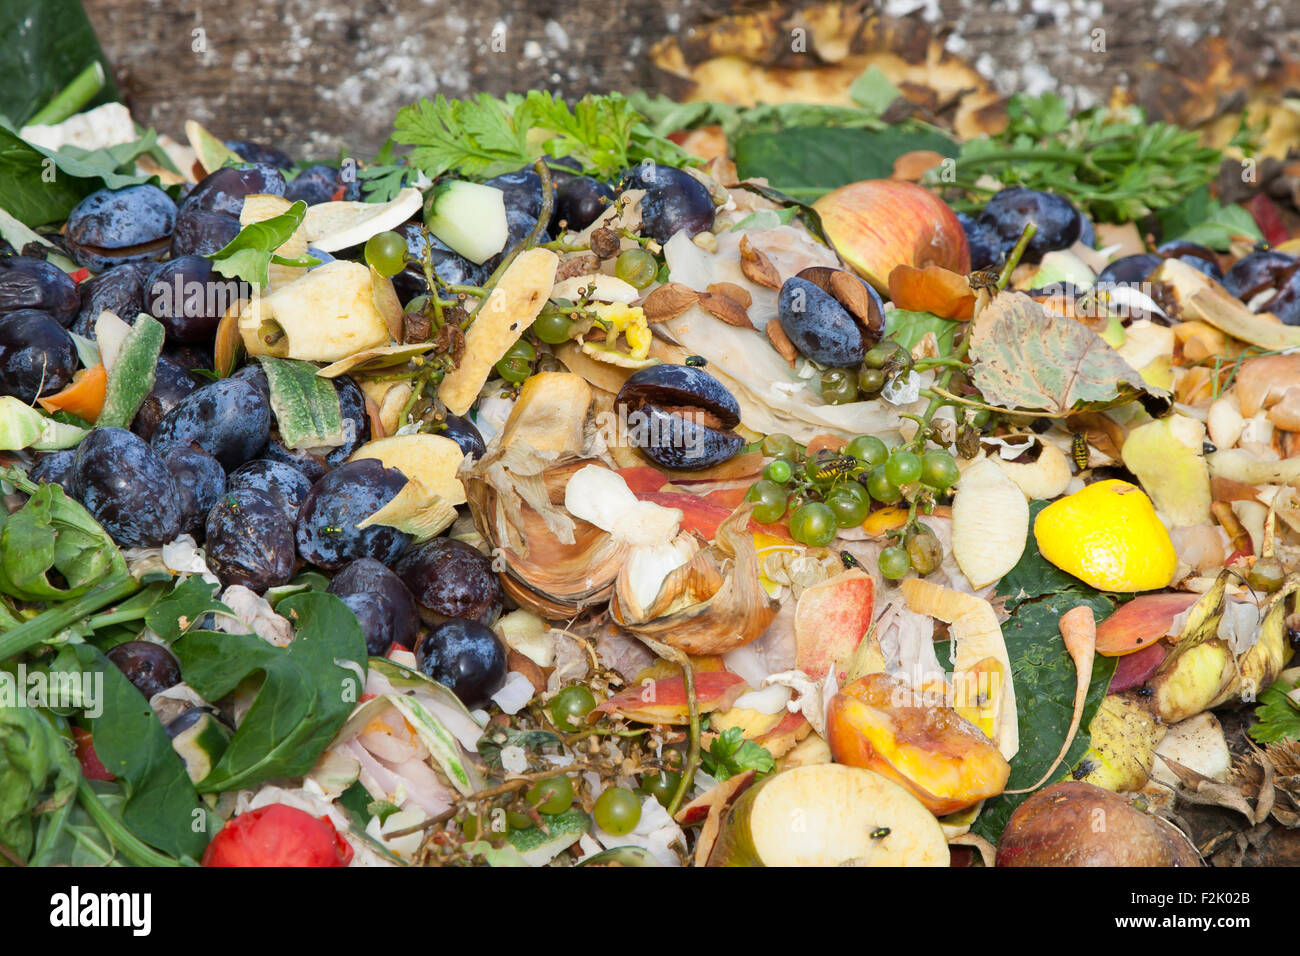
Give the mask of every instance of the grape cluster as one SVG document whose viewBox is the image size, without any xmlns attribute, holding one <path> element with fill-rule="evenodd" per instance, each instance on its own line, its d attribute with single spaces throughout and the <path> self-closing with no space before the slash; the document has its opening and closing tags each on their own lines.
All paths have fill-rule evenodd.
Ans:
<svg viewBox="0 0 1300 956">
<path fill-rule="evenodd" d="M 863 524 L 875 501 L 890 506 L 906 500 L 914 510 L 903 530 L 896 533 L 896 542 L 885 548 L 880 559 L 880 574 L 891 579 L 901 578 L 912 568 L 924 576 L 939 566 L 943 551 L 933 531 L 914 520 L 915 505 L 928 508 L 954 485 L 960 475 L 954 457 L 946 450 L 935 447 L 924 449 L 907 445 L 891 450 L 878 436 L 858 435 L 838 453 L 823 451 L 811 457 L 787 434 L 772 434 L 763 439 L 762 453 L 773 458 L 758 481 L 747 492 L 746 499 L 754 504 L 753 518 L 761 523 L 773 523 L 788 515 L 790 536 L 798 543 L 814 547 L 828 547 L 840 529 Z"/>
<path fill-rule="evenodd" d="M 906 375 L 912 368 L 912 359 L 908 351 L 896 342 L 887 339 L 880 342 L 867 351 L 860 368 L 829 368 L 822 372 L 820 383 L 820 392 L 824 401 L 833 405 L 848 403 L 877 397 L 889 380 L 899 375 Z"/>
</svg>

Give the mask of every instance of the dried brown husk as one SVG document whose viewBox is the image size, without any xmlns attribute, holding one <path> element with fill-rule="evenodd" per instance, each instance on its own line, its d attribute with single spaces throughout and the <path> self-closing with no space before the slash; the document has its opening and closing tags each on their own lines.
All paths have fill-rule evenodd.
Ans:
<svg viewBox="0 0 1300 956">
<path fill-rule="evenodd" d="M 568 619 L 585 607 L 608 601 L 620 567 L 625 563 L 630 547 L 596 526 L 571 516 L 563 506 L 565 484 L 575 471 L 587 465 L 605 466 L 601 461 L 534 451 L 524 442 L 491 450 L 480 462 L 467 462 L 460 474 L 476 526 L 504 565 L 503 588 L 521 605 L 550 620 Z"/>
<path fill-rule="evenodd" d="M 619 573 L 610 605 L 611 617 L 620 627 L 644 639 L 650 639 L 695 655 L 725 653 L 755 640 L 769 627 L 779 608 L 760 584 L 757 556 L 748 527 L 751 506 L 743 506 L 722 523 L 711 546 L 696 536 L 698 548 L 689 561 L 666 576 L 649 608 L 641 609 L 636 599 L 631 578 L 632 566 L 629 561 Z M 674 544 L 682 543 L 681 535 Z"/>
</svg>

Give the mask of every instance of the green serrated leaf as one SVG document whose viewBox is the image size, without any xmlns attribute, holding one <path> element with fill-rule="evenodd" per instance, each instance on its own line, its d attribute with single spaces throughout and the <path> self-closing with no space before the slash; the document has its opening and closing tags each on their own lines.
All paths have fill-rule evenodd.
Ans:
<svg viewBox="0 0 1300 956">
<path fill-rule="evenodd" d="M 246 226 L 225 246 L 210 256 L 214 269 L 229 278 L 240 278 L 262 289 L 269 283 L 269 268 L 275 251 L 292 236 L 302 222 L 307 208 L 305 202 L 298 201 L 282 214 Z"/>
<path fill-rule="evenodd" d="M 1300 708 L 1288 695 L 1295 688 L 1286 681 L 1279 679 L 1259 694 L 1255 715 L 1257 721 L 1248 731 L 1249 736 L 1258 743 L 1276 743 L 1288 740 L 1300 740 Z"/>
</svg>

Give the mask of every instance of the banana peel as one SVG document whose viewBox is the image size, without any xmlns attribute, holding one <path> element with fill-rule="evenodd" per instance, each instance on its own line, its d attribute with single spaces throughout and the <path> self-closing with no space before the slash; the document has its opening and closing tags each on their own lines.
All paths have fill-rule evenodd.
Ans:
<svg viewBox="0 0 1300 956">
<path fill-rule="evenodd" d="M 1216 635 L 1224 612 L 1227 582 L 1232 573 L 1225 570 L 1219 575 L 1214 584 L 1191 608 L 1186 624 L 1173 650 L 1148 682 L 1154 711 L 1165 724 L 1173 724 L 1207 710 L 1231 685 L 1237 674 L 1236 660 L 1228 643 Z"/>
<path fill-rule="evenodd" d="M 1236 676 L 1210 704 L 1209 708 L 1218 707 L 1234 699 L 1254 701 L 1260 692 L 1272 684 L 1294 654 L 1288 639 L 1285 617 L 1287 601 L 1290 596 L 1300 590 L 1300 573 L 1295 573 L 1288 578 L 1270 600 L 1265 612 L 1257 642 L 1236 660 Z"/>
<path fill-rule="evenodd" d="M 1139 791 L 1149 780 L 1155 757 L 1155 750 L 1167 732 L 1167 726 L 1158 719 L 1147 700 L 1142 699 L 1136 692 L 1106 695 L 1089 725 L 1091 744 L 1074 771 L 1073 778 L 1116 792 Z"/>
</svg>

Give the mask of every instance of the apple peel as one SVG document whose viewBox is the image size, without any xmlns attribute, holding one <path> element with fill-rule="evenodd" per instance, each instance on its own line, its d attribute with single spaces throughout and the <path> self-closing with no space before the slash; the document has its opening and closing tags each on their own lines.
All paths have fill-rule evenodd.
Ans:
<svg viewBox="0 0 1300 956">
<path fill-rule="evenodd" d="M 874 609 L 874 582 L 870 575 L 859 569 L 850 569 L 804 590 L 798 597 L 795 613 L 796 666 L 814 679 L 821 679 L 833 669 L 840 675 L 870 627 Z"/>
</svg>

